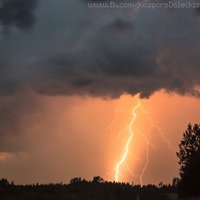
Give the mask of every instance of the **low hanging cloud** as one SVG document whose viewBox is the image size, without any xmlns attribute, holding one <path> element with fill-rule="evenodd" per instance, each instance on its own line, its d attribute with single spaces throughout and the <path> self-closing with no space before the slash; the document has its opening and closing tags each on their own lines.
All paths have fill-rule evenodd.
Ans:
<svg viewBox="0 0 200 200">
<path fill-rule="evenodd" d="M 156 91 L 163 89 L 169 92 L 176 92 L 183 95 L 191 95 L 198 96 L 200 95 L 198 87 L 200 85 L 199 72 L 199 66 L 200 61 L 199 52 L 199 46 L 200 20 L 195 14 L 194 9 L 114 9 L 91 9 L 87 7 L 87 1 L 68 1 L 60 0 L 56 2 L 46 2 L 41 5 L 40 12 L 35 12 L 38 22 L 35 26 L 35 32 L 24 39 L 18 32 L 15 37 L 22 41 L 20 43 L 15 40 L 8 41 L 10 47 L 0 49 L 2 53 L 6 48 L 5 55 L 0 57 L 0 69 L 2 76 L 0 83 L 0 94 L 5 95 L 19 92 L 27 89 L 45 95 L 88 95 L 102 97 L 118 97 L 123 94 L 129 94 L 133 95 L 140 93 L 141 97 L 148 97 Z M 18 6 L 14 0 L 7 4 L 4 0 L 1 7 L 5 14 L 0 17 L 1 21 L 18 24 L 18 20 L 27 18 L 23 16 L 15 19 L 14 15 L 6 14 L 7 9 L 13 5 L 15 11 Z M 31 13 L 34 6 L 34 1 L 28 6 L 21 1 L 22 7 L 27 13 Z M 12 48 L 12 53 L 8 53 L 10 48 Z M 52 12 L 57 14 L 52 16 Z"/>
<path fill-rule="evenodd" d="M 1 96 L 0 99 L 0 153 L 3 152 L 13 153 L 14 152 L 22 152 L 28 146 L 24 141 L 30 136 L 31 128 L 33 129 L 38 123 L 38 121 L 42 120 L 40 115 L 42 111 L 42 102 L 36 95 L 24 93 L 19 94 L 6 96 Z"/>
</svg>

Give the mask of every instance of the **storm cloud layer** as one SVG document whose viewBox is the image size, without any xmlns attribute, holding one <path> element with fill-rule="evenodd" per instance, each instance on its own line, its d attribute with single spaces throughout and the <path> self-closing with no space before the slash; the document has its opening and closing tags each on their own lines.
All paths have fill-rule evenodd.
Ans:
<svg viewBox="0 0 200 200">
<path fill-rule="evenodd" d="M 127 93 L 132 95 L 140 93 L 142 97 L 148 97 L 157 90 L 163 89 L 181 94 L 187 94 L 196 96 L 200 96 L 199 89 L 200 82 L 199 75 L 200 71 L 199 64 L 200 62 L 199 51 L 200 18 L 196 15 L 194 9 L 152 9 L 148 8 L 144 9 L 92 9 L 87 6 L 88 1 L 79 0 L 73 1 L 67 1 L 61 0 L 55 1 L 51 0 L 49 1 L 40 1 L 40 7 L 35 10 L 34 14 L 37 19 L 34 29 L 31 33 L 24 33 L 17 30 L 13 31 L 10 38 L 4 38 L 0 35 L 0 77 L 0 94 L 3 95 L 11 94 L 26 90 L 31 90 L 44 95 L 88 95 L 106 97 L 118 97 L 123 94 Z M 33 21 L 33 9 L 36 3 L 35 1 L 5 1 L 1 0 L 1 9 L 0 20 L 3 25 L 30 26 Z"/>
</svg>

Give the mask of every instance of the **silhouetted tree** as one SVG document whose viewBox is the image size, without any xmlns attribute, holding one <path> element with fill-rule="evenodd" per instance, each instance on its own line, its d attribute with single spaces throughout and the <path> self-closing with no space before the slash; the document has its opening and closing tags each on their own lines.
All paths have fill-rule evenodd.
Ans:
<svg viewBox="0 0 200 200">
<path fill-rule="evenodd" d="M 179 145 L 179 152 L 177 152 L 177 155 L 179 159 L 180 169 L 180 175 L 181 179 L 179 184 L 178 185 L 179 195 L 183 197 L 192 196 L 196 196 L 200 194 L 200 142 L 200 124 L 194 124 L 193 126 L 189 123 L 187 130 L 183 133 L 183 137 Z"/>
<path fill-rule="evenodd" d="M 176 177 L 174 177 L 172 181 L 172 187 L 176 188 L 180 182 L 180 179 Z"/>
<path fill-rule="evenodd" d="M 70 181 L 70 184 L 79 183 L 82 181 L 82 178 L 78 177 L 74 178 L 73 177 Z"/>
<path fill-rule="evenodd" d="M 9 183 L 7 179 L 3 178 L 0 180 L 0 187 L 5 187 L 9 186 Z"/>
<path fill-rule="evenodd" d="M 95 183 L 100 183 L 104 182 L 104 179 L 99 176 L 95 176 L 95 178 L 94 176 L 92 182 Z"/>
</svg>

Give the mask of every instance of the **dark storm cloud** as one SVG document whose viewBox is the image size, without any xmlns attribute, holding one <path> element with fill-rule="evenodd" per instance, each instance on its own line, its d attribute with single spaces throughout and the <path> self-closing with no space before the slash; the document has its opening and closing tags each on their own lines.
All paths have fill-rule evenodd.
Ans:
<svg viewBox="0 0 200 200">
<path fill-rule="evenodd" d="M 124 32 L 133 30 L 134 26 L 132 22 L 131 24 L 131 22 L 127 20 L 128 21 L 120 19 L 117 19 L 114 21 L 106 27 L 107 29 L 114 33 L 117 32 Z"/>
<path fill-rule="evenodd" d="M 7 64 L 0 64 L 1 72 L 2 70 L 0 85 L 1 95 L 16 93 L 28 89 L 44 95 L 71 95 L 75 94 L 108 97 L 118 97 L 124 93 L 135 94 L 140 93 L 142 97 L 148 97 L 157 90 L 164 89 L 170 92 L 176 92 L 183 95 L 192 95 L 199 96 L 199 91 L 198 87 L 200 84 L 198 63 L 200 63 L 199 52 L 199 45 L 200 23 L 199 18 L 194 15 L 195 9 L 177 9 L 172 12 L 168 10 L 150 9 L 88 9 L 86 1 L 68 1 L 60 0 L 56 2 L 54 1 L 42 2 L 39 11 L 35 13 L 38 20 L 35 26 L 35 32 L 30 35 L 25 37 L 19 33 L 15 33 L 8 43 L 6 58 L 1 55 L 1 60 Z M 27 5 L 22 8 L 34 8 L 33 4 Z M 11 48 L 13 53 L 8 53 Z M 1 52 L 4 51 L 1 47 Z"/>
<path fill-rule="evenodd" d="M 9 26 L 13 26 L 13 25 L 24 29 L 29 28 L 33 25 L 34 21 L 35 21 L 33 12 L 36 7 L 37 1 L 38 0 L 0 0 L 0 24 L 7 27 Z"/>
<path fill-rule="evenodd" d="M 92 80 L 88 79 L 79 79 L 72 81 L 72 85 L 74 85 L 76 87 L 84 87 L 88 85 L 92 84 Z"/>
</svg>

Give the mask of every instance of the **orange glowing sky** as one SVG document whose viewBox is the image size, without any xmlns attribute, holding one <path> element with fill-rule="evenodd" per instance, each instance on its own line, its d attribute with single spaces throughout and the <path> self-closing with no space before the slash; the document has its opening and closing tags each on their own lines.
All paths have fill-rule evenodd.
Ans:
<svg viewBox="0 0 200 200">
<path fill-rule="evenodd" d="M 130 182 L 144 184 L 161 182 L 168 183 L 172 181 L 173 177 L 178 176 L 178 162 L 176 156 L 176 151 L 183 132 L 187 127 L 188 123 L 199 123 L 200 103 L 200 64 L 200 23 L 199 12 L 195 9 L 181 8 L 155 9 L 138 7 L 114 9 L 102 8 L 91 8 L 88 0 L 58 0 L 54 1 L 28 0 L 21 0 L 19 6 L 15 0 L 10 1 L 0 0 L 0 12 L 3 11 L 0 17 L 0 176 L 17 183 L 29 183 L 68 182 L 71 178 L 78 177 L 91 179 L 95 176 L 100 176 L 107 180 L 114 181 L 117 163 L 126 155 L 126 159 L 120 164 L 119 181 Z M 131 131 L 134 135 L 128 146 L 128 154 L 123 154 Z M 140 99 L 141 107 L 133 110 L 137 103 L 138 96 L 147 98 Z M 21 13 L 18 16 L 12 13 Z"/>
<path fill-rule="evenodd" d="M 53 182 L 69 181 L 70 178 L 79 176 L 90 179 L 94 176 L 99 175 L 108 180 L 114 180 L 114 174 L 115 166 L 121 157 L 128 137 L 128 133 L 125 129 L 130 121 L 131 113 L 131 109 L 137 104 L 137 96 L 133 97 L 125 95 L 118 99 L 104 99 L 85 97 L 67 97 L 63 96 L 53 97 L 45 97 L 32 94 L 32 99 L 39 103 L 37 111 L 22 116 L 21 136 L 17 138 L 11 138 L 22 147 L 20 151 L 6 152 L 0 152 L 0 177 L 5 177 L 18 183 L 44 182 L 55 181 Z M 178 166 L 175 152 L 180 139 L 189 122 L 199 122 L 200 100 L 191 97 L 179 96 L 175 94 L 168 94 L 163 91 L 159 91 L 147 99 L 142 99 L 141 104 L 149 114 L 145 113 L 142 109 L 137 109 L 137 117 L 134 123 L 134 127 L 138 130 L 134 132 L 134 137 L 130 145 L 130 151 L 126 160 L 126 164 L 121 167 L 120 177 L 120 181 L 129 182 L 140 183 L 139 177 L 133 175 L 141 174 L 143 168 L 146 160 L 146 144 L 145 139 L 141 134 L 147 135 L 151 144 L 149 147 L 149 162 L 144 174 L 143 179 L 144 184 L 151 183 L 170 182 L 174 176 L 178 176 Z M 164 136 L 170 143 L 170 145 L 165 141 L 150 119 L 153 119 L 163 132 Z M 20 94 L 25 98 L 26 94 Z"/>
</svg>

